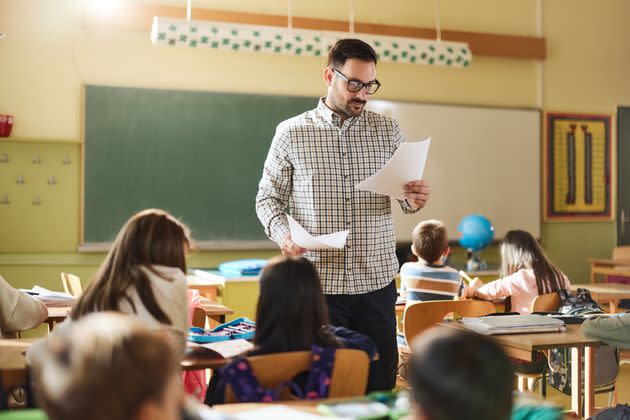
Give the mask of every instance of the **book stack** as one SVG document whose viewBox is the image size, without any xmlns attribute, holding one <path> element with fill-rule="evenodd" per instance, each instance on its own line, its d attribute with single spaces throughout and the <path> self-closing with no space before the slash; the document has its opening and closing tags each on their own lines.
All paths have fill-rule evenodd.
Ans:
<svg viewBox="0 0 630 420">
<path fill-rule="evenodd" d="M 565 324 L 562 320 L 543 315 L 531 314 L 529 315 L 513 315 L 491 316 L 470 318 L 466 317 L 462 319 L 462 323 L 466 328 L 485 335 L 506 334 L 540 333 L 545 332 L 562 332 L 566 329 Z"/>
</svg>

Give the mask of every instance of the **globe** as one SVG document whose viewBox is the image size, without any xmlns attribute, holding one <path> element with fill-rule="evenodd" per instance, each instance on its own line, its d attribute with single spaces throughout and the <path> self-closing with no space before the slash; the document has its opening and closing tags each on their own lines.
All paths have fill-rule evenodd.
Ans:
<svg viewBox="0 0 630 420">
<path fill-rule="evenodd" d="M 494 235 L 494 227 L 486 217 L 478 214 L 472 214 L 464 217 L 460 222 L 458 226 L 458 241 L 461 246 L 473 252 L 477 252 L 483 249 L 492 242 Z"/>
</svg>

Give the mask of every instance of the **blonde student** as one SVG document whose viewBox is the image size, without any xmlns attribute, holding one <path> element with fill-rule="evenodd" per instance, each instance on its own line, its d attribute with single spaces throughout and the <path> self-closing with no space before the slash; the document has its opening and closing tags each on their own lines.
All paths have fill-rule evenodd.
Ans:
<svg viewBox="0 0 630 420">
<path fill-rule="evenodd" d="M 92 281 L 71 312 L 71 320 L 75 322 L 91 312 L 114 311 L 133 314 L 148 326 L 155 329 L 165 328 L 172 332 L 182 353 L 185 347 L 188 324 L 188 311 L 186 269 L 185 256 L 191 242 L 189 231 L 185 225 L 165 211 L 156 209 L 147 209 L 136 214 L 127 221 L 118 234 L 109 253 Z"/>
<path fill-rule="evenodd" d="M 444 264 L 450 252 L 446 227 L 444 223 L 438 220 L 427 220 L 419 223 L 414 229 L 412 235 L 413 242 L 411 248 L 413 254 L 418 257 L 418 261 L 404 263 L 400 271 L 402 289 L 407 301 L 407 306 L 419 301 L 436 300 L 452 300 L 459 294 L 461 282 L 459 271 Z"/>
<path fill-rule="evenodd" d="M 476 277 L 470 286 L 465 288 L 465 292 L 468 297 L 483 299 L 496 299 L 511 296 L 511 311 L 529 315 L 534 298 L 540 295 L 569 289 L 570 283 L 567 277 L 550 261 L 539 244 L 531 234 L 522 230 L 511 230 L 506 235 L 501 244 L 500 250 L 502 262 L 501 270 L 502 278 L 483 285 Z"/>
<path fill-rule="evenodd" d="M 31 347 L 31 370 L 38 403 L 45 411 L 50 420 L 108 419 L 131 420 L 170 420 L 181 419 L 184 402 L 183 389 L 180 378 L 180 368 L 176 352 L 162 333 L 150 329 L 135 317 L 113 312 L 89 314 Z"/>
</svg>

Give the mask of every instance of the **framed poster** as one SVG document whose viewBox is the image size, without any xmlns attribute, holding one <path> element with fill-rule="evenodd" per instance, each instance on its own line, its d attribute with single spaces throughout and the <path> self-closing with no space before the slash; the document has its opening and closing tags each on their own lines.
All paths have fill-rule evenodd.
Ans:
<svg viewBox="0 0 630 420">
<path fill-rule="evenodd" d="M 611 119 L 609 115 L 547 113 L 545 142 L 543 148 L 544 158 L 544 212 L 545 220 L 587 221 L 612 219 L 611 172 L 611 150 L 610 127 Z"/>
</svg>

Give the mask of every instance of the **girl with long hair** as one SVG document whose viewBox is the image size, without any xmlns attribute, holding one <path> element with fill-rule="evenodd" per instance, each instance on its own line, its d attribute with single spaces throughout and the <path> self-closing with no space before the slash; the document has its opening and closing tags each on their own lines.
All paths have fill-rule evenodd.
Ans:
<svg viewBox="0 0 630 420">
<path fill-rule="evenodd" d="M 539 244 L 531 234 L 522 230 L 511 230 L 506 235 L 501 244 L 500 252 L 502 261 L 501 272 L 502 278 L 478 287 L 482 283 L 476 279 L 466 291 L 466 296 L 489 300 L 511 296 L 511 309 L 522 314 L 529 314 L 531 310 L 531 304 L 536 296 L 569 289 L 570 283 L 567 277 L 550 261 Z"/>
<path fill-rule="evenodd" d="M 334 327 L 329 324 L 327 307 L 318 273 L 313 264 L 304 258 L 286 257 L 276 257 L 269 262 L 262 272 L 260 279 L 260 292 L 257 307 L 256 331 L 254 341 L 254 347 L 246 356 L 297 351 L 311 350 L 312 345 L 331 348 L 353 348 L 366 351 L 372 360 L 376 355 L 376 346 L 370 338 L 364 335 L 342 327 Z M 224 403 L 225 385 L 221 379 L 221 370 L 213 373 L 206 396 L 206 403 L 211 405 Z M 298 384 L 304 381 L 306 375 L 301 375 L 293 380 Z"/>
<path fill-rule="evenodd" d="M 118 234 L 105 260 L 84 293 L 73 308 L 70 317 L 73 322 L 92 312 L 114 311 L 133 314 L 149 326 L 155 328 L 167 328 L 175 333 L 180 350 L 184 350 L 188 324 L 186 265 L 185 255 L 191 244 L 190 233 L 186 226 L 166 211 L 155 209 L 148 209 L 139 212 L 129 219 Z"/>
</svg>

